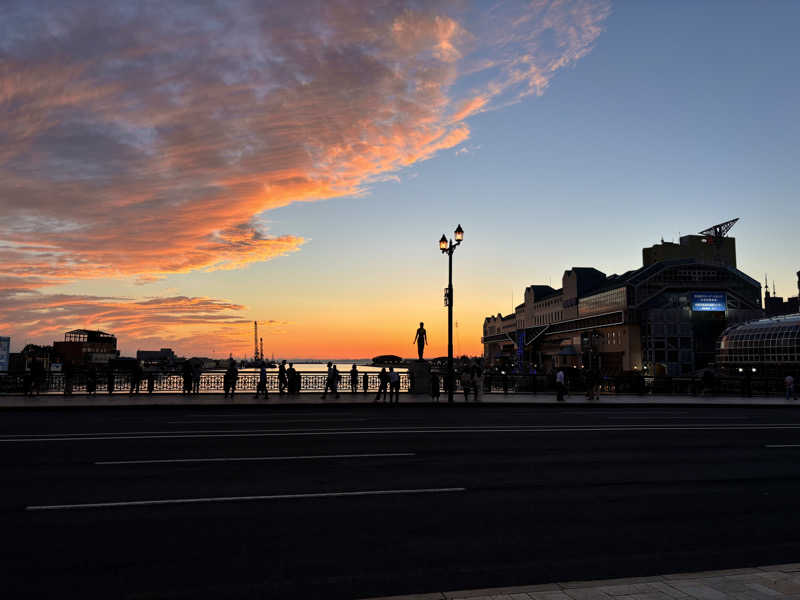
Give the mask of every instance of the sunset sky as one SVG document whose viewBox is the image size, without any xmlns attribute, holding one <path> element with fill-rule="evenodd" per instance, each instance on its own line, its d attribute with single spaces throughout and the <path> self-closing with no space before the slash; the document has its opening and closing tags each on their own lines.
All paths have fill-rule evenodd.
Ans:
<svg viewBox="0 0 800 600">
<path fill-rule="evenodd" d="M 379 354 L 414 355 L 413 336 L 419 321 L 427 323 L 431 356 L 446 354 L 446 259 L 438 250 L 438 238 L 461 224 L 466 236 L 455 258 L 456 353 L 478 354 L 483 317 L 510 310 L 531 283 L 559 285 L 564 268 L 592 265 L 609 274 L 641 266 L 641 248 L 735 217 L 739 268 L 762 282 L 766 271 L 784 296 L 797 294 L 794 272 L 800 269 L 798 141 L 800 137 L 800 2 L 678 1 L 540 1 L 526 2 L 252 1 L 160 2 L 4 0 L 0 5 L 0 335 L 11 335 L 14 352 L 28 342 L 52 343 L 74 328 L 98 328 L 117 334 L 124 355 L 168 345 L 184 355 L 244 356 L 252 354 L 252 320 L 259 320 L 266 353 L 282 357 L 369 357 Z"/>
</svg>

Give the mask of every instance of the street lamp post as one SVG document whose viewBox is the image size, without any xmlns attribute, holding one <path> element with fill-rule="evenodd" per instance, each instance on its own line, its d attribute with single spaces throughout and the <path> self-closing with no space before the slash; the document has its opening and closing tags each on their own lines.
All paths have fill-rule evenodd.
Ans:
<svg viewBox="0 0 800 600">
<path fill-rule="evenodd" d="M 443 234 L 439 242 L 440 251 L 447 254 L 449 266 L 448 271 L 447 303 L 448 307 L 448 356 L 447 379 L 448 402 L 452 403 L 454 400 L 454 379 L 453 356 L 453 305 L 452 262 L 453 253 L 463 240 L 464 232 L 459 223 L 454 233 L 455 241 L 449 239 Z"/>
</svg>

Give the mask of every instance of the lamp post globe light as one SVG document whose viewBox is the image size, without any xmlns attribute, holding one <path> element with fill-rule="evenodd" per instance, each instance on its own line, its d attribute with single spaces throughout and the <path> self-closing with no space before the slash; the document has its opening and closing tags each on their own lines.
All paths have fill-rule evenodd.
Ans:
<svg viewBox="0 0 800 600">
<path fill-rule="evenodd" d="M 452 277 L 452 259 L 455 249 L 462 243 L 464 236 L 464 232 L 460 224 L 459 224 L 454 232 L 455 241 L 448 240 L 444 233 L 439 241 L 439 247 L 442 253 L 448 255 L 448 285 L 446 298 L 448 309 L 448 347 L 447 382 L 448 402 L 452 403 L 454 400 L 454 386 L 453 349 L 453 302 L 454 304 Z"/>
</svg>

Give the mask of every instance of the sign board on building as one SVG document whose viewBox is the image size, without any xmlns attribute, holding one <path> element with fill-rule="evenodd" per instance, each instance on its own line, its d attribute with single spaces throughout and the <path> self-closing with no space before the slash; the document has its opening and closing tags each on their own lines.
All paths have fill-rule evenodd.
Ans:
<svg viewBox="0 0 800 600">
<path fill-rule="evenodd" d="M 691 295 L 691 307 L 692 311 L 707 312 L 723 312 L 727 310 L 726 294 L 723 292 L 696 292 Z"/>
<path fill-rule="evenodd" d="M 0 372 L 7 372 L 9 368 L 10 342 L 10 337 L 4 336 L 0 336 Z"/>
<path fill-rule="evenodd" d="M 519 369 L 524 357 L 525 335 L 525 330 L 518 330 L 517 335 L 516 354 L 516 358 L 517 362 L 516 369 Z"/>
</svg>

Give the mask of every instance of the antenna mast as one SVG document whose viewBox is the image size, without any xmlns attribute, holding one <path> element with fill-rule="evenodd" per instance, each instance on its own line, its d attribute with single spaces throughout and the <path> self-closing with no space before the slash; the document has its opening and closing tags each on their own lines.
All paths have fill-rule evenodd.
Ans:
<svg viewBox="0 0 800 600">
<path fill-rule="evenodd" d="M 254 321 L 254 359 L 256 362 L 259 358 L 258 334 L 257 321 Z"/>
<path fill-rule="evenodd" d="M 263 339 L 264 338 L 259 338 L 260 342 L 260 356 L 261 360 L 264 360 L 263 340 Z"/>
</svg>

